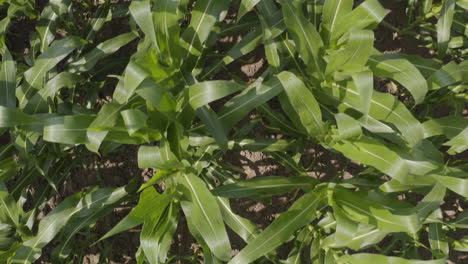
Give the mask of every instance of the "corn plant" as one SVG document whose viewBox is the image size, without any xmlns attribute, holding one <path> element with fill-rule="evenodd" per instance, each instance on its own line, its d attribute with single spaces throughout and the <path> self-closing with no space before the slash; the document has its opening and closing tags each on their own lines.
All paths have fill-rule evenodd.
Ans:
<svg viewBox="0 0 468 264">
<path fill-rule="evenodd" d="M 437 50 L 439 55 L 442 56 L 449 54 L 453 57 L 458 58 L 462 58 L 466 56 L 467 52 L 467 36 L 466 23 L 467 25 L 466 12 L 468 6 L 467 2 L 463 0 L 455 1 L 442 1 L 438 3 L 435 1 L 430 0 L 426 1 L 414 1 L 410 2 L 407 10 L 408 16 L 408 21 L 406 26 L 400 30 L 400 34 L 410 34 L 427 43 L 426 46 Z M 431 22 L 435 18 L 437 23 Z"/>
<path fill-rule="evenodd" d="M 467 163 L 460 158 L 468 149 L 468 123 L 466 116 L 467 63 L 459 58 L 444 61 L 401 53 L 386 54 L 374 47 L 375 31 L 389 12 L 376 0 L 355 1 L 349 0 L 237 0 L 138 0 L 125 4 L 81 2 L 53 0 L 40 9 L 30 1 L 12 1 L 2 6 L 7 15 L 1 22 L 0 133 L 9 138 L 0 150 L 0 260 L 5 263 L 34 263 L 40 259 L 44 248 L 54 246 L 50 258 L 53 263 L 72 263 L 77 256 L 73 238 L 85 230 L 89 230 L 123 202 L 137 201 L 124 218 L 97 241 L 89 241 L 89 246 L 106 243 L 122 232 L 141 226 L 139 247 L 134 257 L 137 263 L 357 263 L 444 263 L 455 252 L 467 252 L 467 239 L 451 235 L 467 228 L 467 215 L 463 212 L 448 220 L 441 206 L 449 195 L 465 202 L 468 196 Z M 65 198 L 43 217 L 39 218 L 47 203 L 88 155 L 109 155 L 129 145 L 139 146 L 137 158 L 139 168 L 152 168 L 155 172 L 146 183 L 137 178 L 118 188 L 91 186 Z M 296 192 L 292 205 L 263 230 L 231 209 L 230 201 L 240 198 L 269 203 L 273 196 Z M 288 175 L 272 175 L 243 180 L 227 157 L 231 151 L 261 151 L 288 169 Z M 318 145 L 361 168 L 347 178 L 342 171 L 325 180 L 310 177 L 314 167 L 305 165 L 305 154 L 309 145 Z M 440 57 L 448 55 L 453 6 L 465 9 L 464 1 L 444 1 L 439 16 L 437 46 Z M 245 82 L 231 67 L 259 48 L 263 50 L 267 65 L 254 81 Z M 179 256 L 170 250 L 172 242 L 183 217 L 191 234 L 202 250 L 191 256 Z M 17 19 L 24 16 L 36 21 L 34 32 L 29 32 L 28 52 L 22 55 L 10 40 Z M 418 1 L 410 1 L 408 9 L 408 29 L 426 18 L 429 1 L 423 1 L 426 12 L 420 10 Z M 103 39 L 105 24 L 122 20 L 127 31 Z M 229 229 L 247 243 L 238 253 L 233 254 Z M 240 34 L 243 38 L 226 49 L 219 48 L 217 44 L 223 37 Z M 376 89 L 382 79 L 396 87 L 396 93 L 384 93 Z M 442 104 L 450 111 L 441 118 L 435 109 Z M 134 45 L 126 56 L 117 56 L 118 50 Z M 93 10 L 89 16 L 82 15 L 76 10 Z M 254 130 L 259 127 L 264 131 L 260 137 Z M 290 245 L 285 255 L 282 244 Z M 113 95 L 103 96 L 109 89 Z"/>
</svg>

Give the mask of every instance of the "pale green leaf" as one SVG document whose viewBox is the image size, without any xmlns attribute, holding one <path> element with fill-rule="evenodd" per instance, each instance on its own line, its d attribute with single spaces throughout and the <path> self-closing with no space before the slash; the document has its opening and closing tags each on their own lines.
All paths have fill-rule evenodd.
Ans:
<svg viewBox="0 0 468 264">
<path fill-rule="evenodd" d="M 323 126 L 321 111 L 319 105 L 317 101 L 309 89 L 305 85 L 297 76 L 290 72 L 284 72 L 281 73 L 277 76 L 281 83 L 290 103 L 294 108 L 294 110 L 298 115 L 302 124 L 306 129 L 310 136 L 320 136 L 323 132 L 324 127 Z"/>
<path fill-rule="evenodd" d="M 323 73 L 324 71 L 324 62 L 322 58 L 323 54 L 323 43 L 321 38 L 315 27 L 306 19 L 302 13 L 302 9 L 298 8 L 302 5 L 302 2 L 297 0 L 281 0 L 280 2 L 282 6 L 283 13 L 286 25 L 295 42 L 300 55 L 308 67 L 310 71 L 314 71 L 318 72 L 320 78 L 324 79 Z"/>
<path fill-rule="evenodd" d="M 250 198 L 259 199 L 268 198 L 274 195 L 287 193 L 295 189 L 301 189 L 307 191 L 313 189 L 318 182 L 317 180 L 311 177 L 303 176 L 284 177 L 276 176 L 264 176 L 266 177 L 255 178 L 221 186 L 211 191 L 214 195 L 232 198 Z"/>
<path fill-rule="evenodd" d="M 319 191 L 311 191 L 300 198 L 288 209 L 288 211 L 283 213 L 277 218 L 261 233 L 256 238 L 252 240 L 228 263 L 231 264 L 239 264 L 250 263 L 271 251 L 282 244 L 289 240 L 292 234 L 298 229 L 309 223 L 317 217 L 317 208 L 323 199 L 323 192 Z"/>
<path fill-rule="evenodd" d="M 371 69 L 376 76 L 388 78 L 395 80 L 401 84 L 410 92 L 414 99 L 417 105 L 423 101 L 428 90 L 428 86 L 426 81 L 424 77 L 415 66 L 408 61 L 404 59 L 386 59 L 385 56 L 371 56 L 369 59 L 369 64 Z"/>
<path fill-rule="evenodd" d="M 183 210 L 188 222 L 192 225 L 191 231 L 193 232 L 193 228 L 196 228 L 207 245 L 216 257 L 227 262 L 231 257 L 231 247 L 223 221 L 219 206 L 215 198 L 209 191 L 205 183 L 194 175 L 185 174 L 177 179 L 178 183 L 183 185 L 185 188 L 185 199 L 181 201 L 182 207 Z"/>
<path fill-rule="evenodd" d="M 233 93 L 239 91 L 245 87 L 234 82 L 217 80 L 219 81 L 209 81 L 197 83 L 189 87 L 189 102 L 191 106 L 195 109 L 199 108 Z"/>
<path fill-rule="evenodd" d="M 409 260 L 402 258 L 396 257 L 392 257 L 381 255 L 376 254 L 360 253 L 361 254 L 345 255 L 339 259 L 339 263 L 348 264 L 364 264 L 381 263 L 404 264 L 442 264 L 446 263 L 445 259 L 431 260 L 426 261 L 420 260 Z"/>
<path fill-rule="evenodd" d="M 12 108 L 16 107 L 16 99 L 15 95 L 16 85 L 16 64 L 11 55 L 8 49 L 7 50 L 6 46 L 2 52 L 2 62 L 0 70 L 0 106 L 3 106 Z"/>
<path fill-rule="evenodd" d="M 456 0 L 443 0 L 443 6 L 440 12 L 440 16 L 437 23 L 437 44 L 439 55 L 441 56 L 445 55 L 448 45 L 450 39 L 451 31 L 451 27 L 453 22 L 453 18 Z"/>
<path fill-rule="evenodd" d="M 240 5 L 239 10 L 237 14 L 237 21 L 239 21 L 245 14 L 253 9 L 261 0 L 242 0 Z"/>
<path fill-rule="evenodd" d="M 71 116 L 65 116 L 55 117 L 49 118 L 45 120 L 44 129 L 44 140 L 50 142 L 66 144 L 85 144 L 87 136 L 87 130 L 89 126 L 93 121 L 95 117 L 87 115 L 75 115 Z"/>
</svg>

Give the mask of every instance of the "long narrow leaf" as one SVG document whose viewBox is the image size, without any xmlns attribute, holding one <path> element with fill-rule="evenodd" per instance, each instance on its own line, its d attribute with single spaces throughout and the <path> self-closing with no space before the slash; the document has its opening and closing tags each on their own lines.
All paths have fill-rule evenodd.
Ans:
<svg viewBox="0 0 468 264">
<path fill-rule="evenodd" d="M 217 258 L 227 261 L 231 258 L 231 248 L 219 207 L 215 198 L 211 194 L 203 181 L 193 175 L 183 175 L 178 181 L 189 191 L 186 195 L 189 200 L 185 200 L 181 201 L 182 207 L 189 223 L 198 230 L 210 249 Z"/>
<path fill-rule="evenodd" d="M 250 263 L 264 255 L 287 241 L 294 232 L 298 229 L 309 223 L 317 217 L 316 209 L 323 199 L 323 193 L 319 191 L 311 191 L 303 196 L 292 205 L 287 212 L 283 213 L 271 224 L 245 247 L 228 263 L 231 264 L 237 264 Z"/>
<path fill-rule="evenodd" d="M 12 108 L 16 107 L 16 99 L 15 95 L 16 85 L 16 64 L 7 48 L 6 47 L 2 53 L 2 62 L 0 70 L 0 106 L 3 106 Z"/>
</svg>

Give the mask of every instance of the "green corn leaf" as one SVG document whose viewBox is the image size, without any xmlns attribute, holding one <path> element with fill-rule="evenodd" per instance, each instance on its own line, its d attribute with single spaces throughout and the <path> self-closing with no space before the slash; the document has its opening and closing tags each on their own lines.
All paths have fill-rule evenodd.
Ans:
<svg viewBox="0 0 468 264">
<path fill-rule="evenodd" d="M 24 113 L 16 109 L 2 106 L 0 106 L 0 128 L 12 127 L 17 126 L 22 126 L 31 124 L 38 121 L 40 120 L 30 115 Z"/>
<path fill-rule="evenodd" d="M 351 159 L 367 165 L 372 166 L 394 178 L 400 181 L 404 181 L 409 172 L 409 168 L 406 162 L 396 153 L 388 148 L 382 142 L 370 137 L 362 136 L 361 138 L 350 141 L 342 141 L 333 145 L 333 148 L 339 151 L 347 157 Z"/>
<path fill-rule="evenodd" d="M 341 20 L 345 16 L 352 11 L 353 5 L 353 0 L 330 0 L 324 2 L 323 9 L 323 21 L 322 26 L 326 33 L 328 42 L 331 37 L 333 32 L 334 32 L 337 25 Z"/>
<path fill-rule="evenodd" d="M 129 134 L 131 136 L 146 125 L 147 118 L 146 114 L 141 111 L 137 109 L 130 109 L 121 112 L 122 117 Z"/>
<path fill-rule="evenodd" d="M 369 111 L 369 122 L 376 123 L 372 119 L 384 121 L 393 124 L 401 133 L 408 142 L 412 145 L 419 143 L 424 137 L 424 131 L 421 124 L 404 105 L 391 95 L 384 93 L 373 91 L 371 102 L 371 107 Z M 360 95 L 353 82 L 348 82 L 347 87 L 337 84 L 333 85 L 333 88 L 337 88 L 333 92 L 336 97 L 340 98 L 343 105 L 347 108 L 351 107 L 355 109 L 362 109 Z"/>
<path fill-rule="evenodd" d="M 339 139 L 346 139 L 359 137 L 363 134 L 362 133 L 361 127 L 358 121 L 347 115 L 343 113 L 335 114 L 335 118 L 337 122 L 338 130 L 339 135 L 338 136 Z"/>
<path fill-rule="evenodd" d="M 13 197 L 9 194 L 8 190 L 3 181 L 0 180 L 0 222 L 5 223 L 11 224 L 17 226 L 19 222 L 20 212 Z"/>
<path fill-rule="evenodd" d="M 424 219 L 431 213 L 437 209 L 440 208 L 441 204 L 442 203 L 446 193 L 446 187 L 439 183 L 434 185 L 429 193 L 417 204 L 416 209 L 420 218 L 420 219 Z"/>
<path fill-rule="evenodd" d="M 461 153 L 468 149 L 468 127 L 465 128 L 465 129 L 455 136 L 449 141 L 443 144 L 450 147 L 450 149 L 446 152 L 452 155 L 453 155 L 457 153 Z"/>
<path fill-rule="evenodd" d="M 307 130 L 302 123 L 300 119 L 299 115 L 296 111 L 295 108 L 290 101 L 285 92 L 278 95 L 278 98 L 282 109 L 289 118 L 290 120 L 294 125 L 297 131 L 301 132 L 302 136 L 305 134 L 306 135 L 308 134 Z"/>
<path fill-rule="evenodd" d="M 317 190 L 315 191 L 311 191 L 300 198 L 289 208 L 287 212 L 283 213 L 277 218 L 261 233 L 256 238 L 252 240 L 228 263 L 233 264 L 250 263 L 264 255 L 289 240 L 292 234 L 298 229 L 309 223 L 317 217 L 316 211 L 318 206 L 322 201 L 323 192 Z"/>
<path fill-rule="evenodd" d="M 184 166 L 179 162 L 174 154 L 164 148 L 160 148 L 155 146 L 141 146 L 138 152 L 138 164 L 140 168 L 157 168 L 169 170 L 176 170 Z"/>
<path fill-rule="evenodd" d="M 245 55 L 255 50 L 261 43 L 263 39 L 263 31 L 261 26 L 256 26 L 254 30 L 248 33 L 240 42 L 236 44 L 227 52 L 225 56 L 212 66 L 207 65 L 207 70 L 203 72 L 201 79 L 205 79 L 206 78 L 217 71 L 223 64 L 227 65 L 235 61 Z M 273 39 L 277 37 L 283 33 L 286 27 L 284 24 L 284 21 L 282 17 L 279 19 L 268 19 L 268 18 L 281 16 L 281 10 L 277 10 L 272 14 L 268 13 L 265 17 L 267 23 L 271 31 Z M 262 10 L 261 6 L 267 1 L 263 0 L 259 4 L 259 9 Z"/>
<path fill-rule="evenodd" d="M 468 120 L 464 118 L 457 116 L 447 116 L 447 117 L 432 119 L 427 121 L 423 123 L 424 134 L 425 138 L 427 138 L 439 135 L 443 135 L 448 138 L 452 138 L 461 133 L 468 125 Z"/>
<path fill-rule="evenodd" d="M 429 241 L 433 254 L 436 258 L 440 258 L 447 257 L 449 253 L 449 246 L 445 232 L 442 228 L 442 224 L 438 223 L 432 223 L 430 224 L 429 225 Z"/>
<path fill-rule="evenodd" d="M 20 99 L 20 105 L 22 105 L 29 88 L 40 89 L 42 88 L 43 79 L 48 71 L 54 67 L 64 58 L 71 52 L 76 48 L 82 45 L 81 39 L 77 37 L 68 37 L 61 40 L 53 42 L 51 46 L 42 54 L 37 58 L 34 66 L 24 73 L 24 78 L 27 83 L 25 94 Z"/>
<path fill-rule="evenodd" d="M 126 45 L 136 38 L 136 34 L 132 33 L 126 33 L 113 38 L 103 42 L 98 45 L 92 50 L 84 55 L 76 61 L 69 64 L 69 69 L 73 72 L 82 72 L 91 70 L 96 64 L 99 60 L 112 54 L 122 47 Z"/>
<path fill-rule="evenodd" d="M 140 84 L 135 92 L 141 97 L 149 102 L 154 107 L 159 111 L 167 113 L 167 112 L 171 112 L 176 110 L 176 100 L 172 94 L 165 88 L 160 85 L 149 79 L 145 79 Z"/>
<path fill-rule="evenodd" d="M 466 80 L 466 76 L 465 72 L 468 64 L 461 63 L 459 64 L 453 61 L 451 61 L 438 70 L 433 73 L 433 74 L 429 76 L 428 81 L 429 87 L 431 90 L 438 89 L 450 86 Z"/>
<path fill-rule="evenodd" d="M 454 14 L 452 28 L 455 32 L 457 32 L 466 37 L 468 34 L 468 29 L 465 22 L 466 20 L 463 19 L 463 12 L 457 12 L 457 9 Z M 467 40 L 463 39 L 463 36 L 456 36 L 458 37 L 462 37 L 463 42 L 465 43 L 466 41 Z M 466 2 L 467 8 L 468 6 L 468 2 Z"/>
<path fill-rule="evenodd" d="M 336 231 L 333 235 L 333 247 L 342 247 L 346 246 L 355 250 L 358 250 L 369 245 L 379 243 L 389 232 L 383 232 L 371 225 L 356 222 L 352 220 L 348 217 L 346 212 L 340 208 L 334 199 L 332 198 L 330 202 L 333 206 L 334 216 L 336 220 Z"/>
<path fill-rule="evenodd" d="M 349 33 L 348 42 L 342 47 L 344 48 L 332 53 L 331 53 L 328 59 L 328 63 L 326 67 L 326 71 L 328 74 L 336 70 L 342 70 L 351 69 L 363 66 L 366 64 L 373 48 L 374 36 L 373 32 L 369 30 L 354 30 Z"/>
<path fill-rule="evenodd" d="M 17 163 L 14 159 L 13 157 L 2 157 L 3 159 L 0 163 L 0 179 L 6 181 L 10 179 L 15 175 L 17 174 L 20 167 L 19 167 Z M 11 147 L 11 145 L 6 145 L 3 149 L 2 153 L 3 151 L 7 149 Z"/>
<path fill-rule="evenodd" d="M 96 243 L 103 240 L 137 226 L 142 224 L 146 219 L 152 219 L 157 221 L 164 212 L 169 204 L 173 201 L 174 196 L 167 192 L 160 194 L 152 187 L 148 187 L 142 191 L 138 203 L 128 215 L 126 216 L 116 225 L 96 242 Z M 157 204 L 157 207 L 154 205 Z"/>
<path fill-rule="evenodd" d="M 331 41 L 338 40 L 344 33 L 350 32 L 354 29 L 372 29 L 382 21 L 389 11 L 385 10 L 378 0 L 367 0 L 362 3 L 359 6 L 339 20 L 332 34 Z M 354 23 L 350 23 L 351 20 Z"/>
<path fill-rule="evenodd" d="M 261 25 L 256 27 L 255 27 L 253 31 L 249 32 L 241 41 L 233 46 L 227 53 L 224 58 L 216 63 L 211 67 L 208 66 L 208 69 L 205 73 L 202 78 L 204 78 L 218 69 L 224 64 L 227 65 L 235 61 L 245 55 L 255 50 L 260 44 L 263 39 L 263 31 Z M 265 16 L 266 22 L 271 30 L 272 36 L 273 39 L 277 37 L 282 34 L 285 30 L 286 26 L 285 26 L 283 18 L 274 20 L 267 18 L 281 16 L 281 10 L 277 10 L 273 15 L 268 14 L 268 16 Z M 262 0 L 259 5 L 260 8 L 266 0 Z M 261 8 L 258 9 L 262 10 Z"/>
<path fill-rule="evenodd" d="M 280 140 L 268 138 L 258 138 L 254 139 L 246 139 L 229 141 L 227 146 L 231 149 L 237 146 L 241 148 L 246 149 L 252 151 L 262 151 L 266 152 L 281 151 L 285 151 L 292 148 L 296 146 L 298 142 L 293 140 L 289 141 L 285 140 Z"/>
<path fill-rule="evenodd" d="M 281 83 L 290 103 L 294 108 L 294 110 L 298 115 L 302 124 L 306 129 L 310 136 L 314 136 L 319 135 L 323 133 L 323 125 L 321 111 L 318 103 L 312 93 L 307 88 L 304 83 L 291 72 L 282 72 L 277 76 Z"/>
<path fill-rule="evenodd" d="M 256 238 L 260 232 L 254 223 L 249 220 L 238 215 L 233 212 L 229 204 L 229 199 L 220 197 L 216 197 L 223 219 L 228 226 L 246 242 L 248 242 Z"/>
<path fill-rule="evenodd" d="M 274 152 L 270 153 L 270 155 L 279 162 L 279 163 L 293 171 L 299 175 L 305 175 L 307 174 L 305 168 L 298 164 L 298 162 L 293 159 L 293 158 L 286 154 L 281 152 Z"/>
<path fill-rule="evenodd" d="M 180 207 L 178 203 L 177 205 L 173 205 L 170 209 L 173 209 L 168 212 L 168 219 L 163 230 L 165 230 L 164 234 L 161 239 L 159 243 L 158 248 L 160 249 L 159 254 L 159 260 L 162 264 L 163 263 L 167 262 L 167 256 L 168 254 L 173 241 L 173 237 L 177 229 L 177 227 L 179 219 Z"/>
<path fill-rule="evenodd" d="M 321 38 L 315 27 L 309 22 L 306 19 L 302 14 L 300 7 L 302 2 L 296 0 L 292 1 L 282 0 L 280 2 L 283 8 L 283 13 L 286 25 L 296 44 L 299 53 L 304 61 L 311 71 L 318 71 L 320 79 L 324 79 L 323 73 L 324 69 L 324 63 L 322 58 L 323 52 L 323 43 Z"/>
<path fill-rule="evenodd" d="M 257 86 L 255 85 L 249 87 L 245 89 L 238 95 L 229 100 L 218 112 L 218 116 L 224 127 L 227 131 L 231 129 L 235 124 L 241 120 L 246 116 L 254 109 L 262 105 L 277 95 L 282 91 L 282 87 L 280 82 L 277 78 L 273 78 L 273 79 L 262 84 Z"/>
<path fill-rule="evenodd" d="M 42 248 L 48 244 L 61 230 L 77 210 L 76 207 L 81 197 L 81 193 L 78 193 L 67 198 L 63 201 L 53 210 L 42 219 L 39 226 L 37 235 L 30 239 L 24 242 L 22 246 L 16 250 L 16 253 L 11 262 L 17 264 L 24 263 L 22 264 L 33 263 L 40 257 Z"/>
<path fill-rule="evenodd" d="M 347 255 L 343 256 L 339 259 L 339 263 L 348 264 L 364 264 L 381 263 L 404 264 L 444 264 L 446 259 L 430 260 L 426 261 L 420 260 L 409 260 L 402 258 L 396 257 L 392 257 L 381 255 L 375 254 L 361 253 L 359 254 Z"/>
<path fill-rule="evenodd" d="M 468 1 L 464 0 L 459 0 L 457 1 L 457 5 L 458 5 L 463 8 L 463 9 L 468 10 Z"/>
<path fill-rule="evenodd" d="M 186 200 L 181 201 L 182 208 L 186 216 L 188 221 L 192 227 L 191 231 L 196 228 L 207 245 L 216 257 L 227 262 L 231 257 L 231 248 L 218 204 L 214 196 L 211 194 L 203 181 L 193 175 L 185 174 L 176 180 L 185 187 L 184 189 Z"/>
<path fill-rule="evenodd" d="M 141 247 L 149 263 L 153 264 L 166 263 L 167 255 L 172 238 L 172 237 L 176 230 L 179 212 L 179 207 L 172 204 L 168 206 L 167 213 L 160 218 L 147 218 L 143 226 L 140 237 Z"/>
<path fill-rule="evenodd" d="M 15 253 L 14 251 L 18 246 L 18 244 L 15 244 L 15 240 L 14 235 L 15 231 L 13 227 L 13 226 L 4 223 L 0 223 L 0 252 L 3 252 L 0 256 L 0 260 L 5 262 Z"/>
<path fill-rule="evenodd" d="M 227 52 L 226 56 L 215 63 L 211 66 L 207 64 L 207 68 L 201 76 L 200 79 L 205 79 L 209 76 L 217 72 L 223 65 L 231 63 L 237 59 L 248 53 L 252 51 L 261 43 L 262 39 L 262 31 L 257 27 L 255 30 L 248 33 L 240 42 L 235 45 Z"/>
<path fill-rule="evenodd" d="M 91 151 L 98 153 L 99 148 L 103 141 L 106 137 L 109 131 L 108 130 L 116 125 L 118 120 L 120 116 L 119 113 L 124 109 L 125 105 L 121 105 L 114 103 L 108 103 L 103 106 L 93 121 L 88 128 L 87 134 L 86 147 Z"/>
<path fill-rule="evenodd" d="M 142 30 L 144 32 L 145 36 L 149 38 L 154 47 L 159 55 L 161 53 L 159 45 L 156 36 L 155 26 L 151 9 L 151 1 L 147 0 L 138 0 L 136 1 L 132 1 L 129 7 L 130 13 L 135 21 Z"/>
<path fill-rule="evenodd" d="M 66 144 L 86 144 L 87 130 L 89 126 L 93 121 L 95 117 L 87 115 L 74 115 L 72 116 L 65 116 L 49 118 L 45 120 L 44 129 L 44 140 L 51 142 Z"/>
<path fill-rule="evenodd" d="M 265 48 L 265 54 L 268 62 L 270 66 L 274 67 L 276 69 L 281 66 L 280 65 L 280 57 L 279 57 L 277 44 L 274 40 L 273 34 L 271 29 L 267 22 L 266 23 L 266 19 L 261 16 L 260 16 L 263 32 L 263 40 Z"/>
<path fill-rule="evenodd" d="M 449 175 L 430 175 L 435 179 L 442 185 L 456 193 L 466 198 L 468 197 L 468 179 L 463 179 L 456 177 L 452 177 Z"/>
<path fill-rule="evenodd" d="M 389 59 L 405 59 L 407 60 L 417 68 L 425 78 L 427 78 L 437 71 L 442 67 L 442 63 L 440 60 L 434 59 L 422 58 L 424 57 L 413 55 L 409 55 L 398 53 L 395 53 L 391 54 L 382 54 Z"/>
<path fill-rule="evenodd" d="M 116 189 L 100 189 L 93 191 L 88 194 L 81 197 L 80 193 L 67 198 L 62 202 L 53 210 L 40 222 L 37 235 L 26 241 L 17 251 L 11 263 L 33 263 L 40 255 L 41 249 L 47 244 L 60 232 L 64 229 L 75 233 L 77 226 L 80 230 L 85 225 L 77 225 L 77 223 L 86 222 L 86 219 L 90 219 L 96 211 L 106 207 L 106 205 L 115 203 L 121 199 L 127 194 L 124 187 Z M 65 226 L 71 223 L 71 231 Z M 82 219 L 76 219 L 84 217 L 85 221 Z"/>
<path fill-rule="evenodd" d="M 245 14 L 253 9 L 261 0 L 242 0 L 240 5 L 239 10 L 237 14 L 237 21 L 239 21 Z"/>
<path fill-rule="evenodd" d="M 189 102 L 191 106 L 195 109 L 199 108 L 233 93 L 241 90 L 245 87 L 241 85 L 234 82 L 226 81 L 207 81 L 203 82 L 197 83 L 189 87 Z"/>
<path fill-rule="evenodd" d="M 411 157 L 408 157 L 408 153 L 405 153 L 401 150 L 397 150 L 401 155 L 406 157 L 407 162 L 412 166 L 412 173 L 416 175 L 424 175 L 428 172 L 435 169 L 439 169 L 443 163 L 443 155 L 437 148 L 434 144 L 427 140 L 424 140 L 415 146 L 414 146 L 410 153 Z"/>
<path fill-rule="evenodd" d="M 297 135 L 301 133 L 295 128 L 293 124 L 286 119 L 282 114 L 275 111 L 265 104 L 265 105 L 260 106 L 258 109 L 269 121 L 275 128 L 279 129 L 282 133 L 287 134 Z"/>
<path fill-rule="evenodd" d="M 117 102 L 122 104 L 127 102 L 130 98 L 135 92 L 135 91 L 144 80 L 148 77 L 148 73 L 144 69 L 134 62 L 130 62 L 125 70 L 125 74 L 123 79 L 124 80 L 118 83 L 122 85 L 117 85 L 113 95 L 113 99 Z"/>
<path fill-rule="evenodd" d="M 323 14 L 324 2 L 320 1 L 316 1 L 312 3 L 309 3 L 308 8 L 309 9 L 308 14 L 310 17 L 310 19 L 314 25 L 319 25 L 320 23 L 321 16 L 323 16 Z"/>
<path fill-rule="evenodd" d="M 422 10 L 421 11 L 423 15 L 427 14 L 431 11 L 433 3 L 433 0 L 423 0 L 422 6 Z"/>
<path fill-rule="evenodd" d="M 409 174 L 411 175 L 408 175 L 404 182 L 400 181 L 396 179 L 393 179 L 382 184 L 379 189 L 385 192 L 395 192 L 406 191 L 410 189 L 413 189 L 426 187 L 430 187 L 436 184 L 437 182 L 434 178 L 430 177 L 423 177 L 420 175 L 415 175 Z"/>
<path fill-rule="evenodd" d="M 467 211 L 463 211 L 451 224 L 452 224 L 456 227 L 463 228 L 467 228 L 468 226 L 468 213 Z"/>
<path fill-rule="evenodd" d="M 11 55 L 8 49 L 7 50 L 6 46 L 2 52 L 2 62 L 0 70 L 0 106 L 3 106 L 12 108 L 16 107 L 16 100 L 15 96 L 16 84 L 16 64 Z"/>
<path fill-rule="evenodd" d="M 457 251 L 468 252 L 468 236 L 465 236 L 461 239 L 456 241 L 454 241 L 453 245 L 454 245 L 453 249 Z M 468 4 L 467 7 L 468 9 Z"/>
<path fill-rule="evenodd" d="M 395 80 L 401 84 L 410 92 L 414 99 L 417 105 L 423 101 L 428 90 L 428 86 L 426 81 L 424 77 L 415 66 L 408 61 L 404 59 L 387 59 L 383 56 L 371 56 L 369 60 L 369 64 L 371 69 L 376 76 L 388 78 Z"/>
<path fill-rule="evenodd" d="M 437 46 L 440 57 L 441 56 L 445 55 L 447 49 L 451 34 L 451 27 L 452 27 L 455 4 L 456 0 L 444 0 L 442 9 L 440 13 L 440 16 L 437 23 Z"/>
<path fill-rule="evenodd" d="M 301 263 L 301 259 L 305 259 L 309 256 L 307 256 L 305 251 L 306 247 L 310 245 L 314 236 L 311 231 L 306 228 L 304 228 L 297 236 L 295 240 L 294 247 L 290 252 L 287 259 L 286 259 L 284 263 L 287 264 L 296 264 Z"/>
<path fill-rule="evenodd" d="M 206 41 L 213 27 L 217 21 L 221 20 L 230 5 L 230 1 L 224 0 L 201 0 L 196 2 L 193 8 L 191 20 L 189 26 L 183 33 L 181 38 L 182 42 L 181 44 L 186 50 L 182 58 L 187 61 L 189 69 L 194 65 L 193 58 L 201 55 L 204 42 Z"/>
<path fill-rule="evenodd" d="M 6 17 L 1 20 L 0 21 L 0 44 L 3 45 L 4 45 L 5 41 L 5 36 L 9 26 L 10 26 L 11 19 L 8 17 Z"/>
<path fill-rule="evenodd" d="M 202 106 L 204 107 L 199 107 L 197 110 L 197 114 L 198 116 L 204 124 L 208 131 L 211 136 L 213 136 L 219 145 L 224 147 L 227 146 L 227 139 L 226 130 L 223 126 L 222 122 L 219 119 L 217 115 L 212 109 L 207 106 Z"/>
<path fill-rule="evenodd" d="M 351 239 L 342 245 L 341 247 L 345 246 L 355 250 L 363 249 L 367 248 L 371 245 L 377 244 L 383 240 L 389 233 L 381 231 L 371 226 L 360 223 L 358 226 L 357 231 Z"/>
<path fill-rule="evenodd" d="M 105 3 L 101 4 L 93 14 L 86 27 L 87 34 L 85 34 L 86 36 L 85 40 L 89 41 L 94 39 L 97 33 L 104 25 L 109 18 L 111 11 L 109 2 L 103 2 Z M 70 0 L 65 0 L 68 1 Z"/>
<path fill-rule="evenodd" d="M 24 109 L 25 112 L 34 114 L 39 113 L 45 113 L 49 111 L 48 100 L 54 98 L 60 90 L 60 89 L 68 87 L 72 87 L 78 83 L 83 80 L 79 75 L 67 72 L 61 72 L 54 77 L 45 84 L 43 89 L 40 90 L 29 99 Z"/>
<path fill-rule="evenodd" d="M 153 16 L 154 25 L 156 32 L 156 37 L 162 54 L 166 54 L 170 61 L 179 61 L 180 49 L 179 43 L 180 35 L 180 29 L 179 22 L 180 16 L 178 13 L 178 8 L 180 4 L 180 0 L 157 0 L 154 5 L 155 5 Z"/>
<path fill-rule="evenodd" d="M 220 30 L 219 32 L 215 31 L 213 33 L 214 39 L 218 39 L 220 37 L 229 36 L 232 34 L 237 34 L 242 33 L 248 31 L 253 27 L 257 26 L 258 24 L 257 18 L 249 18 L 234 24 L 223 24 L 218 26 L 220 26 Z M 210 38 L 211 40 L 211 35 Z"/>
<path fill-rule="evenodd" d="M 295 189 L 301 189 L 307 191 L 313 189 L 318 182 L 316 179 L 305 176 L 288 177 L 272 176 L 265 176 L 267 177 L 256 178 L 226 185 L 221 186 L 211 191 L 214 195 L 232 198 L 253 198 L 259 200 L 266 198 L 269 198 L 274 195 L 287 193 Z"/>
<path fill-rule="evenodd" d="M 415 234 L 421 226 L 419 219 L 417 214 L 399 215 L 394 213 L 386 208 L 392 208 L 389 204 L 385 204 L 385 206 L 379 201 L 374 201 L 368 197 L 363 196 L 362 194 L 350 192 L 343 189 L 334 189 L 333 196 L 341 210 L 347 214 L 350 219 L 366 224 L 373 225 L 383 232 L 406 232 L 411 234 Z"/>
<path fill-rule="evenodd" d="M 102 188 L 91 192 L 85 195 L 80 201 L 77 206 L 78 212 L 74 214 L 72 218 L 68 221 L 60 233 L 60 236 L 62 241 L 60 246 L 56 250 L 58 256 L 62 257 L 69 254 L 69 245 L 74 242 L 74 235 L 78 233 L 82 229 L 90 226 L 96 223 L 97 220 L 112 211 L 115 205 L 128 195 L 124 187 L 115 189 L 107 188 Z"/>
<path fill-rule="evenodd" d="M 43 10 L 40 18 L 37 25 L 36 29 L 39 35 L 40 39 L 40 52 L 42 53 L 49 47 L 50 43 L 54 40 L 56 31 L 56 24 L 57 24 L 56 20 L 58 16 L 53 10 L 52 6 L 48 4 Z"/>
<path fill-rule="evenodd" d="M 71 2 L 71 0 L 50 0 L 49 3 L 49 4 L 57 15 L 61 16 L 68 12 Z"/>
<path fill-rule="evenodd" d="M 218 258 L 216 256 L 207 244 L 199 231 L 194 224 L 189 221 L 188 220 L 187 224 L 190 231 L 193 236 L 200 245 L 202 249 L 203 253 L 204 262 L 207 264 L 222 264 L 222 261 Z"/>
<path fill-rule="evenodd" d="M 373 76 L 371 72 L 364 72 L 354 73 L 351 75 L 355 86 L 359 93 L 360 100 L 361 106 L 360 111 L 364 116 L 365 123 L 368 123 L 369 118 L 369 114 L 371 107 L 372 103 L 373 91 L 374 91 L 373 86 Z"/>
</svg>

